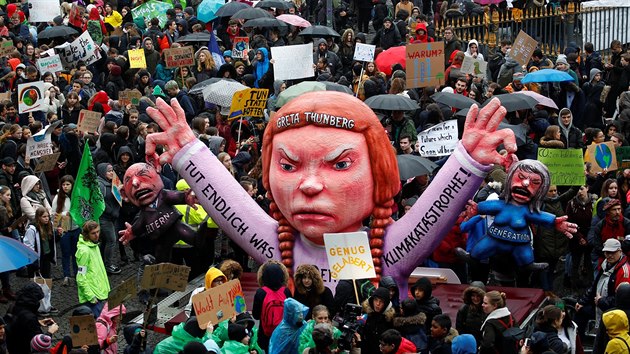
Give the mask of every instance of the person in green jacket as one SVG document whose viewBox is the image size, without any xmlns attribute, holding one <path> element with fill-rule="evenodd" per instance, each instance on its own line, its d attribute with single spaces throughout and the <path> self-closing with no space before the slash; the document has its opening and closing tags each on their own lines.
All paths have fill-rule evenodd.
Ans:
<svg viewBox="0 0 630 354">
<path fill-rule="evenodd" d="M 247 354 L 262 353 L 262 352 L 250 349 L 251 333 L 249 329 L 244 325 L 229 322 L 228 327 L 228 334 L 229 340 L 225 341 L 221 349 L 221 353 L 226 354 Z"/>
<path fill-rule="evenodd" d="M 90 220 L 85 222 L 82 229 L 82 236 L 80 237 L 77 245 L 76 258 L 78 269 L 76 277 L 78 292 L 79 303 L 90 307 L 93 313 L 95 318 L 98 318 L 108 297 L 110 286 L 105 268 L 98 245 L 100 234 L 100 228 L 98 223 Z"/>
<path fill-rule="evenodd" d="M 331 324 L 330 316 L 329 311 L 324 305 L 318 305 L 313 308 L 312 313 L 312 319 L 308 321 L 304 329 L 300 335 L 299 340 L 299 344 L 298 353 L 303 353 L 305 349 L 310 348 L 315 348 L 315 343 L 312 336 L 313 330 L 316 324 L 325 323 Z M 332 327 L 334 343 L 337 343 L 337 341 L 340 337 L 342 333 L 337 327 Z M 336 344 L 329 349 L 336 349 Z"/>
<path fill-rule="evenodd" d="M 186 322 L 181 323 L 174 327 L 171 336 L 157 344 L 154 351 L 154 354 L 170 354 L 177 353 L 183 350 L 184 346 L 191 341 L 203 343 L 211 337 L 214 328 L 211 322 L 208 325 L 206 331 L 200 328 L 196 316 L 192 316 Z"/>
<path fill-rule="evenodd" d="M 229 324 L 235 323 L 246 326 L 250 335 L 249 348 L 250 352 L 255 351 L 258 353 L 263 353 L 263 350 L 257 344 L 258 329 L 255 325 L 255 321 L 249 312 L 244 312 L 234 316 L 228 321 L 224 321 L 218 324 L 213 333 L 213 338 L 217 344 L 221 347 L 225 341 L 229 341 L 229 337 L 228 328 Z"/>
</svg>

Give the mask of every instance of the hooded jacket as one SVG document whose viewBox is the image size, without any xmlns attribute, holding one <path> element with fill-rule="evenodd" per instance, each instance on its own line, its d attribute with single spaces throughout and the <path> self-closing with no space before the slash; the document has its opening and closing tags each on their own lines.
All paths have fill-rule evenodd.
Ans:
<svg viewBox="0 0 630 354">
<path fill-rule="evenodd" d="M 622 255 L 620 259 L 616 264 L 612 265 L 613 269 L 607 284 L 607 296 L 600 298 L 596 305 L 601 311 L 606 311 L 612 308 L 615 304 L 615 294 L 617 286 L 623 283 L 630 283 L 630 266 L 627 262 L 626 256 Z M 586 293 L 579 299 L 578 303 L 582 305 L 594 305 L 594 299 L 597 292 L 597 285 L 604 272 L 604 270 L 607 266 L 607 261 L 604 261 L 600 266 L 593 282 L 591 286 Z"/>
<path fill-rule="evenodd" d="M 564 144 L 565 148 L 584 148 L 584 143 L 582 137 L 582 131 L 578 128 L 573 125 L 573 116 L 570 110 L 565 108 L 561 110 L 558 119 L 556 123 L 560 128 L 561 135 L 561 139 Z M 563 125 L 560 116 L 567 111 L 571 114 L 571 121 L 567 127 Z"/>
<path fill-rule="evenodd" d="M 196 317 L 193 316 L 185 322 L 181 323 L 174 327 L 171 336 L 157 344 L 154 351 L 154 354 L 171 354 L 180 352 L 187 343 L 192 342 L 198 342 L 203 343 L 211 336 L 198 327 L 197 321 Z M 194 332 L 196 333 L 189 333 Z"/>
<path fill-rule="evenodd" d="M 464 290 L 463 297 L 464 305 L 458 310 L 457 314 L 455 327 L 460 334 L 472 334 L 477 341 L 482 339 L 481 326 L 486 318 L 486 314 L 483 311 L 481 304 L 477 305 L 473 305 L 472 298 L 473 294 L 479 295 L 482 300 L 485 294 L 485 291 L 477 287 L 471 286 Z"/>
<path fill-rule="evenodd" d="M 472 44 L 475 44 L 477 47 L 477 59 L 484 60 L 484 56 L 479 51 L 479 45 L 477 40 L 473 39 L 471 39 L 468 44 L 467 47 L 466 51 L 463 53 L 467 56 L 472 57 L 471 49 L 470 48 Z"/>
<path fill-rule="evenodd" d="M 618 310 L 622 310 L 628 317 L 630 314 L 630 284 L 622 284 L 617 287 L 615 296 L 616 304 L 616 308 L 609 310 L 611 311 Z M 607 345 L 610 339 L 607 332 L 607 327 L 603 323 L 603 317 L 600 323 L 595 340 L 593 344 L 593 353 L 604 353 Z"/>
<path fill-rule="evenodd" d="M 472 335 L 468 334 L 461 334 L 452 340 L 452 344 L 451 348 L 452 350 L 452 354 L 477 354 L 477 343 L 475 339 Z"/>
<path fill-rule="evenodd" d="M 20 200 L 20 207 L 22 211 L 22 214 L 27 216 L 30 223 L 34 223 L 36 210 L 40 207 L 43 207 L 47 209 L 50 215 L 52 215 L 52 208 L 45 194 L 41 188 L 39 193 L 35 193 L 32 189 L 40 180 L 38 177 L 30 175 L 24 178 L 21 183 L 22 198 Z"/>
<path fill-rule="evenodd" d="M 107 170 L 110 165 L 109 163 L 99 163 L 96 169 L 97 171 L 99 186 L 101 192 L 104 198 L 105 204 L 105 210 L 101 216 L 101 219 L 107 219 L 105 220 L 115 221 L 119 217 L 120 207 L 114 196 L 111 192 L 112 185 L 111 181 L 107 179 L 106 174 Z"/>
<path fill-rule="evenodd" d="M 430 328 L 433 317 L 437 315 L 442 313 L 442 309 L 440 307 L 440 300 L 432 296 L 432 286 L 431 281 L 427 278 L 423 277 L 423 278 L 418 279 L 414 285 L 411 289 L 411 294 L 414 295 L 415 289 L 419 288 L 423 290 L 423 296 L 420 300 L 416 298 L 416 302 L 418 306 L 419 311 L 423 313 L 428 317 L 425 323 L 425 328 L 428 334 L 430 329 Z"/>
<path fill-rule="evenodd" d="M 420 353 L 427 350 L 428 346 L 428 339 L 425 330 L 426 314 L 419 312 L 416 302 L 412 299 L 405 299 L 401 304 L 401 308 L 402 314 L 393 319 L 393 328 L 399 331 L 403 337 L 411 341 Z"/>
<path fill-rule="evenodd" d="M 138 334 L 142 328 L 142 324 L 134 324 L 136 323 L 125 326 L 123 330 L 123 334 L 127 345 L 124 350 L 124 354 L 153 354 L 153 348 L 147 344 L 143 352 L 142 347 L 142 337 Z"/>
<path fill-rule="evenodd" d="M 502 333 L 506 330 L 506 326 L 511 327 L 518 326 L 507 307 L 503 307 L 496 309 L 488 315 L 481 328 L 482 334 L 482 339 L 478 345 L 480 348 L 479 354 L 494 354 L 500 347 L 502 339 Z"/>
<path fill-rule="evenodd" d="M 185 308 L 186 317 L 195 316 L 192 303 L 192 297 L 197 294 L 211 288 L 211 285 L 214 280 L 222 277 L 224 283 L 227 282 L 227 278 L 217 267 L 212 267 L 208 269 L 205 275 L 205 280 L 204 287 L 197 288 L 191 293 L 189 301 Z"/>
<path fill-rule="evenodd" d="M 30 341 L 36 335 L 43 333 L 38 318 L 37 312 L 40 305 L 40 300 L 44 299 L 44 294 L 40 286 L 33 282 L 29 282 L 16 293 L 16 302 L 14 307 L 9 313 L 12 320 L 7 321 L 6 334 L 7 348 L 9 353 L 31 353 Z"/>
<path fill-rule="evenodd" d="M 630 335 L 628 335 L 629 327 L 628 318 L 624 311 L 618 310 L 606 312 L 603 316 L 603 322 L 611 339 L 607 344 L 605 352 L 608 354 L 617 354 L 628 353 L 630 350 Z"/>
<path fill-rule="evenodd" d="M 85 239 L 81 235 L 77 244 L 76 260 L 79 270 L 76 277 L 78 292 L 79 303 L 86 303 L 91 301 L 96 298 L 98 300 L 104 300 L 108 298 L 110 287 L 109 282 L 98 244 Z"/>
<path fill-rule="evenodd" d="M 262 288 L 265 286 L 275 291 L 283 287 L 286 298 L 290 298 L 292 296 L 290 290 L 286 286 L 289 279 L 288 271 L 284 265 L 277 261 L 269 261 L 262 265 L 257 272 L 257 279 L 260 287 L 256 292 L 254 296 L 252 311 L 253 319 L 261 320 L 263 302 L 268 293 Z M 264 350 L 268 349 L 270 337 L 265 334 L 259 325 L 258 338 L 258 345 Z"/>
<path fill-rule="evenodd" d="M 108 338 L 109 338 L 117 334 L 117 322 L 113 319 L 121 314 L 121 306 L 123 316 L 126 312 L 126 309 L 124 305 L 114 307 L 113 309 L 109 309 L 108 303 L 106 303 L 100 315 L 96 321 L 96 328 L 99 345 L 103 354 L 118 354 L 118 342 L 116 341 L 109 343 Z"/>
<path fill-rule="evenodd" d="M 400 302 L 400 293 L 398 285 L 392 276 L 382 276 L 379 282 L 379 287 L 385 288 L 389 290 L 394 290 L 394 294 L 391 300 L 393 306 L 397 314 L 399 314 Z"/>
<path fill-rule="evenodd" d="M 328 288 L 324 286 L 323 280 L 319 271 L 315 266 L 307 264 L 303 264 L 298 266 L 295 272 L 294 279 L 295 291 L 293 295 L 294 299 L 307 306 L 309 309 L 305 319 L 310 320 L 312 316 L 312 310 L 317 304 L 325 305 L 328 309 L 330 314 L 334 314 L 336 311 L 334 307 L 334 301 L 332 291 Z M 303 283 L 303 278 L 310 278 L 312 282 L 311 287 L 307 289 Z"/>
<path fill-rule="evenodd" d="M 362 303 L 364 313 L 366 313 L 366 321 L 363 330 L 361 345 L 361 353 L 363 354 L 380 353 L 379 348 L 379 342 L 381 334 L 387 330 L 393 328 L 393 320 L 395 317 L 395 311 L 390 300 L 389 289 L 380 287 L 376 289 L 370 298 Z M 385 309 L 381 312 L 376 312 L 374 309 L 374 298 L 378 298 L 385 302 Z"/>
<path fill-rule="evenodd" d="M 423 43 L 434 42 L 434 39 L 431 37 L 429 37 L 427 27 L 425 23 L 419 22 L 418 22 L 416 26 L 415 32 L 416 34 L 412 39 L 411 43 Z M 425 34 L 421 35 L 417 31 L 423 30 Z"/>
<path fill-rule="evenodd" d="M 279 354 L 290 354 L 297 353 L 300 335 L 304 329 L 306 324 L 304 320 L 309 308 L 303 304 L 292 298 L 289 298 L 284 301 L 283 319 L 274 331 L 270 339 L 268 353 Z"/>
</svg>

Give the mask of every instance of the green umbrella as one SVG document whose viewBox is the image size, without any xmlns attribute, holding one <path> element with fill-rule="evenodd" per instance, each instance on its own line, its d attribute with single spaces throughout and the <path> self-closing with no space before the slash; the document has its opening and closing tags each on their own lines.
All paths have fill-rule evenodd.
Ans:
<svg viewBox="0 0 630 354">
<path fill-rule="evenodd" d="M 293 99 L 305 93 L 315 91 L 327 91 L 326 85 L 320 82 L 312 81 L 305 81 L 298 84 L 291 86 L 279 94 L 276 103 L 276 108 L 279 108 Z"/>
</svg>

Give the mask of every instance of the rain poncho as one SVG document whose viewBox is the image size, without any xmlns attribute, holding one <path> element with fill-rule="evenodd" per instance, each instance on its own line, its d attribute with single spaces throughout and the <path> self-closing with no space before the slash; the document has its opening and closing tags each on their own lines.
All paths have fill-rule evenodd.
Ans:
<svg viewBox="0 0 630 354">
<path fill-rule="evenodd" d="M 291 298 L 289 298 L 284 301 L 284 306 L 283 319 L 276 329 L 274 330 L 270 340 L 269 349 L 268 354 L 293 354 L 298 352 L 298 348 L 300 335 L 304 329 L 306 323 L 304 319 L 308 312 L 308 307 Z"/>
</svg>

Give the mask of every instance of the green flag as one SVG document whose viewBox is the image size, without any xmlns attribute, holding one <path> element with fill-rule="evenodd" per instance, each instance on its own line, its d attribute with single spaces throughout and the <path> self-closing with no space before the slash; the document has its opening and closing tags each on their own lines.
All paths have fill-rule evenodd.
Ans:
<svg viewBox="0 0 630 354">
<path fill-rule="evenodd" d="M 77 178 L 73 187 L 71 201 L 70 215 L 75 223 L 82 227 L 85 221 L 91 220 L 98 221 L 105 209 L 105 205 L 104 198 L 100 190 L 96 172 L 93 163 L 88 144 L 86 142 L 78 173 Z"/>
</svg>

